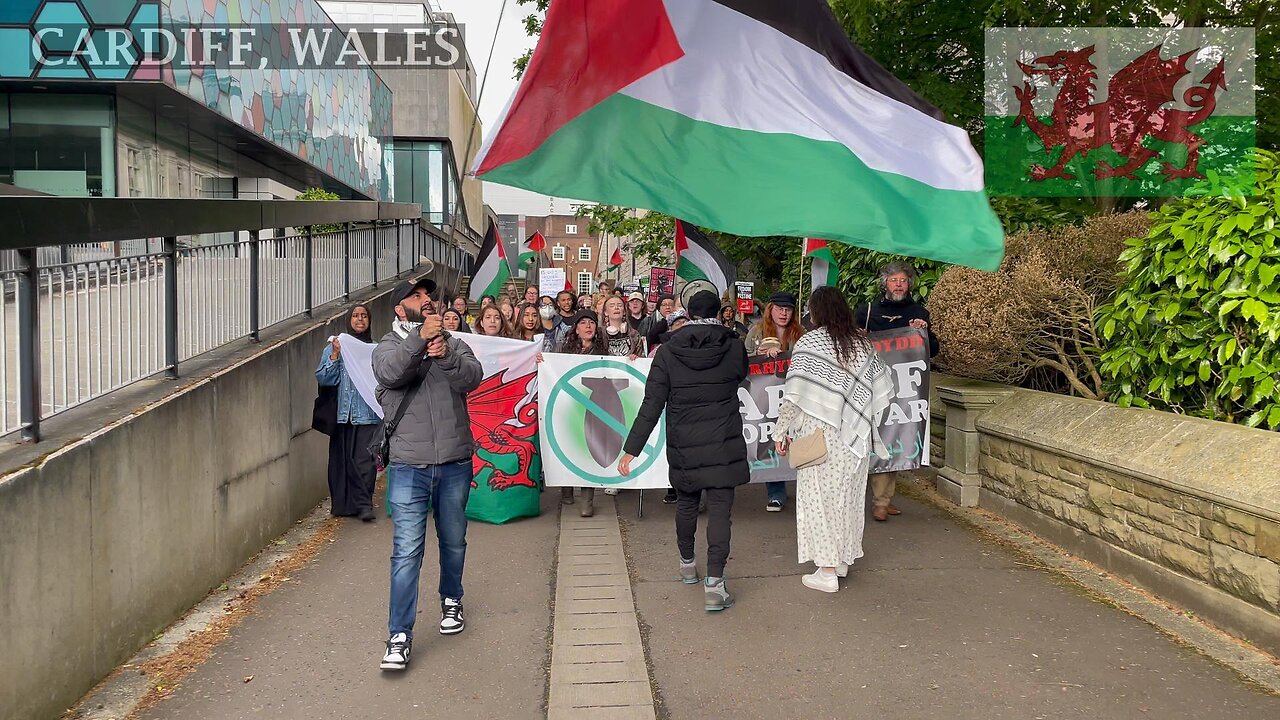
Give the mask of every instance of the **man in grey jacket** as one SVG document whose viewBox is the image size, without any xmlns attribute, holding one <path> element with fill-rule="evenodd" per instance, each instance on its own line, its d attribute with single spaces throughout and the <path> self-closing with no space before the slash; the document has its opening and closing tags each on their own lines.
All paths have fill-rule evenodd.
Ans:
<svg viewBox="0 0 1280 720">
<path fill-rule="evenodd" d="M 391 437 L 387 473 L 387 497 L 392 510 L 394 530 L 389 611 L 389 638 L 381 669 L 402 671 L 409 663 L 428 513 L 434 508 L 440 558 L 441 634 L 450 635 L 463 631 L 462 580 L 466 546 L 466 507 L 472 479 L 473 444 L 465 395 L 480 385 L 483 368 L 467 345 L 443 332 L 440 315 L 422 313 L 433 312 L 430 281 L 420 281 L 413 286 L 401 285 L 395 293 L 406 318 L 380 341 L 373 354 L 373 372 L 379 384 L 377 395 L 389 423 L 415 386 L 419 386 Z"/>
</svg>

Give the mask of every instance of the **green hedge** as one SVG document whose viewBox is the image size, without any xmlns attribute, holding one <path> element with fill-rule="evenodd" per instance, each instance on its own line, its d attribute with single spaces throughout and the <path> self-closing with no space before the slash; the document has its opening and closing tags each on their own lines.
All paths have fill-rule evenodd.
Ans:
<svg viewBox="0 0 1280 720">
<path fill-rule="evenodd" d="M 1121 406 L 1152 407 L 1253 426 L 1280 429 L 1280 402 L 1277 391 L 1280 375 L 1280 161 L 1274 153 L 1259 150 L 1256 157 L 1257 185 L 1252 197 L 1220 189 L 1218 196 L 1180 199 L 1157 210 L 1148 237 L 1130 241 L 1119 259 L 1126 269 L 1113 303 L 1100 307 L 1096 319 L 1106 347 L 1100 368 L 1109 387 L 1109 395 Z"/>
</svg>

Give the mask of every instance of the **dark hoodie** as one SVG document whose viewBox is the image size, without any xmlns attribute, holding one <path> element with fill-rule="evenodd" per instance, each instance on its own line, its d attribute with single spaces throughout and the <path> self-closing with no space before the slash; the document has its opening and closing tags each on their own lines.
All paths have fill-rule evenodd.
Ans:
<svg viewBox="0 0 1280 720">
<path fill-rule="evenodd" d="M 750 475 L 737 390 L 749 373 L 744 345 L 731 330 L 717 323 L 689 325 L 677 331 L 659 348 L 648 377 L 644 400 L 624 446 L 628 455 L 639 455 L 665 409 L 667 414 L 666 442 L 671 484 L 677 489 L 689 494 L 710 488 L 734 487 L 749 482 Z"/>
<path fill-rule="evenodd" d="M 855 321 L 870 332 L 876 332 L 908 327 L 911 320 L 919 319 L 929 323 L 928 334 L 931 358 L 939 353 L 939 341 L 933 331 L 930 315 L 926 308 L 909 296 L 899 301 L 892 301 L 882 296 L 869 306 L 864 303 L 855 308 Z"/>
</svg>

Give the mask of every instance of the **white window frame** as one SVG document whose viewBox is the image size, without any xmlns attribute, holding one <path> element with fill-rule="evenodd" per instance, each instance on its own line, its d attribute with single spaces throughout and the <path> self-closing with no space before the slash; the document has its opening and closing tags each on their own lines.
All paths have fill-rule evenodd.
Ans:
<svg viewBox="0 0 1280 720">
<path fill-rule="evenodd" d="M 578 262 L 590 262 L 592 259 L 592 250 L 590 246 L 585 245 L 578 248 Z"/>
<path fill-rule="evenodd" d="M 590 294 L 592 291 L 592 287 L 594 278 L 591 272 L 579 272 L 577 275 L 577 295 Z"/>
<path fill-rule="evenodd" d="M 578 234 L 578 226 L 575 224 L 565 224 L 565 235 L 574 235 Z"/>
<path fill-rule="evenodd" d="M 552 259 L 556 261 L 564 261 L 566 258 L 566 254 L 567 250 L 565 246 L 561 245 L 557 245 L 552 248 Z"/>
</svg>

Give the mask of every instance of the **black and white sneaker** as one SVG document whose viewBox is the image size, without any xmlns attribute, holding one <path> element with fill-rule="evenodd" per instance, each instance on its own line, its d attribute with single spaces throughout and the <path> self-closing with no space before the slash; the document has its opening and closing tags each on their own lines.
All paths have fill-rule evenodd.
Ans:
<svg viewBox="0 0 1280 720">
<path fill-rule="evenodd" d="M 444 598 L 441 604 L 441 617 L 439 630 L 442 635 L 451 635 L 461 633 L 465 626 L 463 614 L 463 607 L 460 601 L 449 598 Z"/>
<path fill-rule="evenodd" d="M 411 647 L 411 641 L 406 633 L 396 633 L 386 642 L 387 648 L 379 667 L 383 670 L 400 671 L 406 669 L 410 659 Z"/>
<path fill-rule="evenodd" d="M 777 499 L 772 499 L 768 501 L 766 508 L 767 512 L 782 512 L 784 505 L 782 501 Z"/>
</svg>

